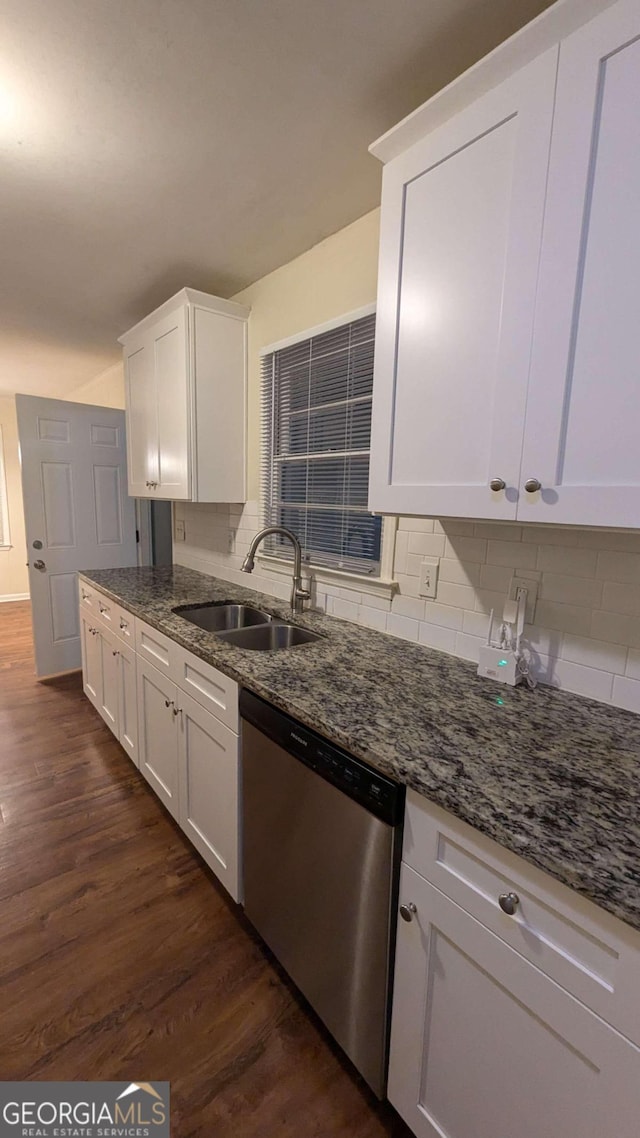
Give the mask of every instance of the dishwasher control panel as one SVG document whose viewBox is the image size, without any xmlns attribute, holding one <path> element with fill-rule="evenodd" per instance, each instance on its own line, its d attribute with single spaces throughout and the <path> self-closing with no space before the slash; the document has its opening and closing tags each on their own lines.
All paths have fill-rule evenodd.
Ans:
<svg viewBox="0 0 640 1138">
<path fill-rule="evenodd" d="M 253 694 L 243 690 L 240 695 L 240 715 L 275 742 L 381 819 L 391 825 L 397 825 L 402 821 L 404 806 L 404 787 L 375 770 L 360 760 L 348 754 L 313 731 L 299 723 Z"/>
</svg>

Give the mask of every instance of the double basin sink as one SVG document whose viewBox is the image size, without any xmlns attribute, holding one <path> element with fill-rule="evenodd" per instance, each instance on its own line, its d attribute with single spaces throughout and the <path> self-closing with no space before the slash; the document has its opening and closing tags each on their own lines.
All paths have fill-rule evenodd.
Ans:
<svg viewBox="0 0 640 1138">
<path fill-rule="evenodd" d="M 280 650 L 323 639 L 318 634 L 278 619 L 263 611 L 248 605 L 225 602 L 219 603 L 213 602 L 208 604 L 192 606 L 179 606 L 172 611 L 193 624 L 216 635 L 220 639 L 228 643 L 247 650 L 269 651 Z"/>
</svg>

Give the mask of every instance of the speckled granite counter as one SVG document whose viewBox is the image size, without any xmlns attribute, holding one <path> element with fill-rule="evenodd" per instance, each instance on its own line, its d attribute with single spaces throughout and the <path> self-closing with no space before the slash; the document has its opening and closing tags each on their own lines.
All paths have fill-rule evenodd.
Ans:
<svg viewBox="0 0 640 1138">
<path fill-rule="evenodd" d="M 326 640 L 271 654 L 238 649 L 193 626 L 170 610 L 183 603 L 233 599 L 252 603 L 279 617 L 288 617 L 287 606 L 271 597 L 177 566 L 172 569 L 122 569 L 82 574 L 126 608 L 289 714 L 423 795 L 640 930 L 640 716 L 541 685 L 536 691 L 500 687 L 476 676 L 473 664 L 319 613 L 307 612 L 295 622 L 326 635 Z"/>
</svg>

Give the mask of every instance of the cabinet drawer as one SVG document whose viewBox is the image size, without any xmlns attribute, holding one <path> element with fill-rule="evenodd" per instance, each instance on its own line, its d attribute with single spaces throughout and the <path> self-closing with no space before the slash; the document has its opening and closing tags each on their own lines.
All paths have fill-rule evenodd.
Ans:
<svg viewBox="0 0 640 1138">
<path fill-rule="evenodd" d="M 579 1000 L 635 1042 L 640 1044 L 640 988 L 636 982 L 640 963 L 640 935 L 598 907 L 418 795 L 408 791 L 403 859 L 414 869 Z M 519 897 L 513 916 L 503 913 L 498 897 L 513 892 Z"/>
<path fill-rule="evenodd" d="M 173 644 L 173 677 L 181 689 L 188 694 L 232 731 L 238 734 L 238 687 L 237 683 L 198 657 L 178 645 Z"/>
<path fill-rule="evenodd" d="M 103 627 L 115 632 L 117 625 L 117 617 L 118 605 L 100 591 L 96 591 L 95 596 L 95 612 L 97 620 L 101 623 Z"/>
<path fill-rule="evenodd" d="M 136 652 L 141 659 L 151 663 L 160 671 L 175 678 L 174 662 L 177 645 L 165 635 L 138 619 L 135 623 L 135 636 Z"/>
<path fill-rule="evenodd" d="M 78 584 L 78 590 L 80 611 L 97 612 L 97 602 L 98 592 L 90 586 L 80 577 Z"/>
<path fill-rule="evenodd" d="M 114 612 L 113 631 L 124 643 L 129 644 L 134 652 L 136 641 L 136 618 L 127 610 L 118 605 L 114 605 Z"/>
</svg>

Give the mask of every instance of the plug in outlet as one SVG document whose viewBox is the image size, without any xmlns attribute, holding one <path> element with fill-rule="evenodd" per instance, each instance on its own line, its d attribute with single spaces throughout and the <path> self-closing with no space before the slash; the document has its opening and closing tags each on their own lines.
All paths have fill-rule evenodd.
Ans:
<svg viewBox="0 0 640 1138">
<path fill-rule="evenodd" d="M 431 598 L 436 598 L 439 566 L 439 558 L 424 558 L 420 566 L 419 583 L 418 591 L 420 596 Z"/>
<path fill-rule="evenodd" d="M 183 543 L 186 539 L 185 523 L 183 519 L 176 518 L 175 523 L 175 540 Z"/>
<path fill-rule="evenodd" d="M 236 547 L 236 531 L 232 529 L 228 530 L 228 552 L 231 554 L 235 553 Z"/>
<path fill-rule="evenodd" d="M 537 599 L 539 582 L 537 580 L 524 577 L 513 576 L 511 580 L 509 590 L 509 598 L 513 600 L 517 601 L 518 597 L 518 590 L 522 588 L 527 590 L 527 595 L 525 615 L 525 622 L 528 624 L 534 624 L 535 610 Z"/>
</svg>

